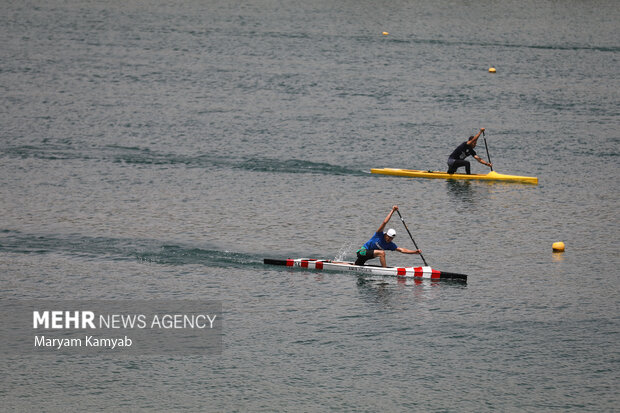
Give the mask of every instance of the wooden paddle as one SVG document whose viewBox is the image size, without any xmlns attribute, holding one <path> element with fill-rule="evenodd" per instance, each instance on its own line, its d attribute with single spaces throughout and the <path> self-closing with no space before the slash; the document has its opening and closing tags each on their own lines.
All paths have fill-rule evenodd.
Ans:
<svg viewBox="0 0 620 413">
<path fill-rule="evenodd" d="M 490 157 L 489 150 L 488 152 L 488 147 L 484 131 L 482 131 L 483 135 L 483 139 L 485 144 L 485 148 L 487 153 L 488 161 L 490 163 L 492 163 Z M 493 171 L 493 167 L 491 165 L 491 171 Z"/>
<path fill-rule="evenodd" d="M 406 229 L 417 251 L 419 248 L 417 245 L 417 244 L 413 238 L 412 235 L 407 226 L 401 215 L 399 210 L 397 208 L 396 212 L 397 212 L 399 216 L 401 221 Z M 423 261 L 426 267 L 428 265 L 423 256 L 421 252 L 419 254 Z"/>
</svg>

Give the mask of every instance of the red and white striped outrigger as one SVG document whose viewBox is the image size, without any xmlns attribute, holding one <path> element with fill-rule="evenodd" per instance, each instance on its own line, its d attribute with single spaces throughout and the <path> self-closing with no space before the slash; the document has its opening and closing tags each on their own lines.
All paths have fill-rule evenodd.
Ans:
<svg viewBox="0 0 620 413">
<path fill-rule="evenodd" d="M 428 266 L 418 267 L 385 267 L 370 265 L 359 266 L 349 262 L 341 262 L 328 260 L 312 259 L 306 258 L 279 260 L 264 258 L 264 264 L 285 266 L 290 267 L 297 267 L 318 270 L 347 271 L 370 274 L 414 278 L 418 278 L 436 280 L 452 280 L 467 281 L 467 275 L 463 274 L 445 272 L 436 270 Z"/>
</svg>

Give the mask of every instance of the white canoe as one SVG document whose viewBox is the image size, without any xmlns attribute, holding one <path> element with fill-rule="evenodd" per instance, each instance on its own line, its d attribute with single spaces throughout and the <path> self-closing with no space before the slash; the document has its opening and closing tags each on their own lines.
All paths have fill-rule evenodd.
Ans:
<svg viewBox="0 0 620 413">
<path fill-rule="evenodd" d="M 437 280 L 452 280 L 467 281 L 467 275 L 440 271 L 427 266 L 417 267 L 385 267 L 370 265 L 359 266 L 349 262 L 343 262 L 327 260 L 303 258 L 281 260 L 264 258 L 264 264 L 303 268 L 319 270 L 346 271 L 369 274 L 391 276 Z"/>
</svg>

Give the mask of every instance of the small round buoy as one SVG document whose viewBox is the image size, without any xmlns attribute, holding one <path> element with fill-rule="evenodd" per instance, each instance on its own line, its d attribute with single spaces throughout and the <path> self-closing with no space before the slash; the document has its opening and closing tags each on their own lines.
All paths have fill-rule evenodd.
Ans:
<svg viewBox="0 0 620 413">
<path fill-rule="evenodd" d="M 488 69 L 489 73 L 496 73 L 496 69 L 493 67 L 492 67 Z"/>
<path fill-rule="evenodd" d="M 385 36 L 389 35 L 389 32 L 385 31 L 384 31 L 381 33 Z"/>
<path fill-rule="evenodd" d="M 564 252 L 565 248 L 565 246 L 563 242 L 554 242 L 552 246 L 553 252 Z"/>
</svg>

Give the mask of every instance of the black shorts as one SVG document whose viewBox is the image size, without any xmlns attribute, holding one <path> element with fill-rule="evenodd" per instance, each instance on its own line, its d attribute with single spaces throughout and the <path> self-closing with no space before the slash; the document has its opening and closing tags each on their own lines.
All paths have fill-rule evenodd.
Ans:
<svg viewBox="0 0 620 413">
<path fill-rule="evenodd" d="M 448 174 L 452 174 L 456 172 L 458 168 L 463 167 L 467 168 L 466 169 L 466 173 L 470 175 L 470 163 L 469 161 L 450 158 L 449 158 L 447 162 L 449 167 L 447 172 Z"/>
<path fill-rule="evenodd" d="M 363 266 L 367 260 L 369 260 L 375 258 L 374 255 L 374 250 L 372 249 L 368 249 L 361 248 L 361 249 L 357 251 L 357 260 L 355 261 L 355 265 L 358 265 Z"/>
</svg>

